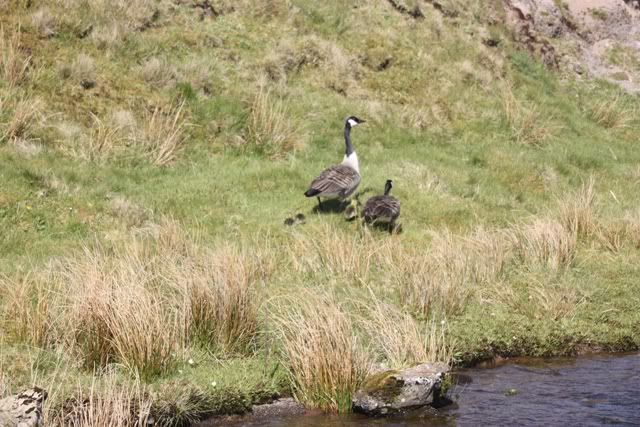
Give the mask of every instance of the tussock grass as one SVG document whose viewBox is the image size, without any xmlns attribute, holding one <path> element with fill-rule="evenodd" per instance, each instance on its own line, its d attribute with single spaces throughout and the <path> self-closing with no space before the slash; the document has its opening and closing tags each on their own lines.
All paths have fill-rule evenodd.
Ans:
<svg viewBox="0 0 640 427">
<path fill-rule="evenodd" d="M 362 71 L 357 59 L 336 43 L 314 35 L 309 35 L 296 40 L 286 39 L 281 40 L 277 45 L 267 52 L 262 61 L 263 68 L 269 78 L 276 81 L 286 81 L 291 76 L 305 69 L 312 70 L 313 80 L 320 87 L 329 89 L 342 95 L 357 94 L 360 88 L 358 82 Z"/>
<path fill-rule="evenodd" d="M 7 86 L 10 88 L 17 86 L 26 80 L 33 58 L 22 50 L 21 37 L 21 28 L 19 27 L 7 33 L 4 27 L 0 27 L 0 75 Z"/>
<path fill-rule="evenodd" d="M 267 274 L 268 264 L 229 245 L 212 252 L 199 247 L 174 224 L 168 222 L 159 228 L 155 238 L 137 237 L 113 248 L 97 247 L 85 249 L 83 253 L 64 260 L 52 268 L 50 277 L 4 279 L 1 285 L 11 305 L 3 305 L 2 318 L 5 322 L 18 316 L 23 322 L 13 324 L 12 338 L 45 347 L 64 343 L 88 368 L 101 367 L 113 362 L 122 364 L 146 378 L 166 372 L 178 354 L 192 344 L 201 344 L 221 354 L 246 353 L 256 333 L 259 302 L 255 285 Z"/>
<path fill-rule="evenodd" d="M 94 82 L 96 78 L 96 70 L 95 61 L 92 57 L 87 54 L 83 53 L 79 53 L 71 64 L 70 71 L 72 78 L 79 83 L 86 82 Z"/>
<path fill-rule="evenodd" d="M 289 246 L 289 257 L 292 267 L 298 272 L 336 280 L 357 286 L 370 285 L 378 289 L 391 290 L 400 294 L 404 303 L 426 316 L 436 313 L 447 315 L 461 312 L 476 285 L 492 280 L 501 275 L 511 256 L 509 243 L 504 233 L 487 231 L 482 228 L 467 236 L 458 236 L 448 230 L 432 233 L 431 245 L 418 248 L 407 245 L 396 239 L 380 240 L 371 234 L 354 235 L 325 228 L 317 228 L 308 236 L 304 234 L 295 236 Z"/>
<path fill-rule="evenodd" d="M 584 182 L 580 189 L 574 193 L 559 199 L 560 220 L 567 230 L 579 237 L 585 237 L 591 235 L 597 227 L 597 222 L 594 210 L 595 190 L 594 191 L 595 179 L 591 175 L 586 182 Z"/>
<path fill-rule="evenodd" d="M 589 105 L 587 108 L 587 112 L 590 118 L 599 125 L 607 129 L 615 130 L 624 129 L 630 127 L 637 116 L 637 111 L 622 95 L 617 95 L 611 99 L 606 98 Z"/>
<path fill-rule="evenodd" d="M 167 6 L 168 2 L 164 1 L 144 0 L 117 0 L 113 1 L 103 0 L 63 0 L 62 5 L 68 18 L 74 18 L 84 24 L 90 23 L 103 25 L 109 23 L 117 23 L 121 25 L 126 32 L 141 31 L 147 29 L 156 22 L 163 9 Z"/>
<path fill-rule="evenodd" d="M 33 137 L 33 132 L 42 119 L 43 104 L 39 99 L 29 98 L 23 98 L 14 102 L 11 109 L 8 100 L 0 99 L 0 109 L 8 108 L 9 114 L 8 122 L 0 123 L 0 142 L 15 142 L 21 140 L 31 140 Z"/>
<path fill-rule="evenodd" d="M 49 38 L 54 36 L 57 32 L 57 17 L 51 13 L 50 9 L 46 7 L 43 7 L 32 13 L 31 18 L 31 23 L 33 27 L 37 33 L 41 38 Z"/>
<path fill-rule="evenodd" d="M 446 315 L 459 313 L 464 310 L 465 304 L 473 293 L 476 286 L 496 278 L 500 275 L 509 257 L 509 250 L 501 235 L 494 235 L 482 231 L 468 239 L 454 235 L 449 231 L 434 233 L 430 248 L 421 254 L 413 255 L 408 263 L 403 255 L 393 264 L 397 266 L 393 276 L 405 302 L 422 314 L 440 313 Z M 399 262 L 404 257 L 405 261 Z"/>
<path fill-rule="evenodd" d="M 157 87 L 162 87 L 170 83 L 175 77 L 175 70 L 173 70 L 171 66 L 164 61 L 156 57 L 152 57 L 145 61 L 140 70 L 141 75 L 146 82 L 151 85 Z"/>
<path fill-rule="evenodd" d="M 349 234 L 325 226 L 314 229 L 311 233 L 294 236 L 287 248 L 289 252 L 289 257 L 295 270 L 301 273 L 326 274 L 335 277 L 346 277 L 353 283 L 365 283 L 369 280 L 372 269 L 378 257 L 375 257 L 377 250 L 375 246 L 377 242 L 370 236 L 361 236 Z M 385 247 L 384 242 L 380 247 Z"/>
<path fill-rule="evenodd" d="M 634 210 L 636 211 L 626 212 L 623 219 L 624 225 L 625 223 L 624 230 L 625 228 L 627 238 L 631 241 L 634 247 L 640 248 L 640 210 Z"/>
<path fill-rule="evenodd" d="M 530 288 L 529 307 L 533 312 L 533 317 L 537 319 L 552 319 L 556 321 L 562 319 L 567 318 L 575 314 L 575 312 L 582 300 L 579 292 L 575 284 L 543 283 L 539 283 L 534 285 Z"/>
<path fill-rule="evenodd" d="M 434 320 L 427 323 L 421 323 L 415 320 L 412 316 L 393 305 L 385 302 L 374 296 L 369 303 L 362 303 L 365 314 L 360 323 L 372 344 L 374 354 L 381 355 L 391 369 L 400 369 L 426 362 L 438 362 L 451 363 L 453 348 L 445 335 L 445 320 L 441 324 Z"/>
<path fill-rule="evenodd" d="M 50 426 L 95 427 L 113 427 L 146 425 L 154 420 L 150 415 L 151 405 L 151 399 L 144 387 L 139 381 L 120 383 L 116 377 L 111 374 L 100 380 L 94 380 L 88 390 L 78 386 L 74 396 L 65 403 L 63 412 L 50 409 L 45 412 L 45 424 Z"/>
<path fill-rule="evenodd" d="M 9 339 L 28 344 L 35 347 L 47 347 L 50 343 L 53 336 L 51 320 L 54 309 L 52 305 L 55 295 L 55 289 L 48 286 L 46 281 L 28 274 L 23 277 L 0 277 L 0 289 L 4 297 L 4 306 L 1 312 L 0 323 L 4 331 Z"/>
<path fill-rule="evenodd" d="M 617 254 L 621 251 L 626 242 L 630 239 L 635 244 L 637 240 L 637 230 L 634 228 L 633 223 L 626 221 L 615 221 L 605 224 L 599 224 L 594 233 L 598 242 L 607 250 L 612 253 Z"/>
<path fill-rule="evenodd" d="M 183 145 L 186 136 L 185 133 L 186 124 L 184 118 L 183 103 L 165 111 L 157 107 L 151 112 L 147 112 L 144 117 L 141 127 L 135 138 L 135 143 L 137 148 L 141 149 L 144 157 L 154 165 L 159 166 L 165 166 L 175 161 Z"/>
<path fill-rule="evenodd" d="M 369 363 L 366 353 L 359 345 L 352 321 L 343 308 L 329 295 L 317 292 L 304 291 L 275 303 L 272 309 L 272 316 L 282 348 L 282 360 L 289 373 L 295 397 L 306 405 L 340 413 L 350 412 L 352 395 L 357 389 L 367 372 Z"/>
<path fill-rule="evenodd" d="M 122 137 L 118 129 L 111 126 L 106 122 L 102 120 L 96 115 L 92 115 L 93 125 L 90 130 L 89 136 L 85 143 L 80 140 L 81 145 L 73 148 L 80 150 L 75 154 L 92 161 L 104 161 L 114 156 L 118 150 L 121 150 Z"/>
<path fill-rule="evenodd" d="M 536 218 L 532 222 L 516 227 L 512 235 L 516 253 L 523 264 L 532 268 L 543 266 L 553 270 L 559 270 L 568 267 L 574 258 L 577 242 L 577 237 L 576 233 L 568 229 L 561 223 L 554 219 L 548 218 Z"/>
<path fill-rule="evenodd" d="M 507 85 L 503 92 L 503 110 L 508 126 L 510 127 L 513 138 L 518 144 L 538 146 L 542 145 L 549 141 L 554 135 L 559 127 L 551 121 L 542 111 L 538 106 L 517 99 L 511 87 Z"/>
<path fill-rule="evenodd" d="M 282 157 L 304 146 L 304 137 L 298 127 L 288 118 L 289 114 L 283 103 L 274 99 L 269 90 L 261 86 L 254 97 L 247 124 L 246 137 L 250 145 L 272 158 Z"/>
</svg>

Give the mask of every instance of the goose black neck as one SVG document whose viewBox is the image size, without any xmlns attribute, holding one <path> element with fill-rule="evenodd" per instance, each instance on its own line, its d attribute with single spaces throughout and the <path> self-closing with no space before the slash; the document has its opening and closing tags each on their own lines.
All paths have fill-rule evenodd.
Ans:
<svg viewBox="0 0 640 427">
<path fill-rule="evenodd" d="M 385 184 L 384 193 L 385 196 L 389 195 L 390 192 L 392 188 L 392 186 L 391 182 L 388 182 Z"/>
<path fill-rule="evenodd" d="M 347 157 L 353 153 L 354 152 L 350 136 L 351 126 L 347 123 L 345 126 L 344 134 L 345 138 L 345 143 L 346 147 L 345 154 Z"/>
</svg>

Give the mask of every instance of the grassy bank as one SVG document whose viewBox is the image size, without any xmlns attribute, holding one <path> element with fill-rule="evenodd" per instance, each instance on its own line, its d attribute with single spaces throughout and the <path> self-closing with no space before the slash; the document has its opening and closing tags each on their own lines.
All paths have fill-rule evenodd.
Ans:
<svg viewBox="0 0 640 427">
<path fill-rule="evenodd" d="M 640 286 L 637 281 L 640 251 L 638 98 L 608 84 L 548 70 L 511 43 L 499 0 L 479 7 L 455 0 L 442 1 L 442 11 L 423 1 L 405 3 L 410 12 L 417 4 L 423 17 L 407 14 L 385 2 L 266 0 L 251 2 L 45 0 L 0 2 L 0 359 L 0 396 L 34 383 L 51 391 L 46 413 L 50 424 L 101 425 L 106 415 L 124 425 L 152 414 L 159 424 L 182 425 L 210 414 L 246 411 L 252 403 L 289 393 L 308 405 L 342 412 L 373 361 L 398 368 L 429 359 L 464 364 L 495 356 L 574 354 L 586 350 L 619 351 L 637 349 L 640 342 Z M 352 113 L 368 121 L 351 134 L 362 165 L 361 199 L 382 192 L 385 179 L 394 179 L 394 195 L 401 200 L 403 233 L 394 236 L 345 220 L 341 214 L 319 212 L 301 193 L 322 168 L 342 158 L 342 121 Z M 300 212 L 307 223 L 287 228 L 283 220 Z"/>
</svg>

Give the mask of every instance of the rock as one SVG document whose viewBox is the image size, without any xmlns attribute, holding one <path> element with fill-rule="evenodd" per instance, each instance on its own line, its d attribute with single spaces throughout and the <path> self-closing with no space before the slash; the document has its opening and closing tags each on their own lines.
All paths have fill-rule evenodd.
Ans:
<svg viewBox="0 0 640 427">
<path fill-rule="evenodd" d="M 304 406 L 291 397 L 286 398 L 281 398 L 271 403 L 262 404 L 253 406 L 251 414 L 252 418 L 266 419 L 270 418 L 304 414 L 305 410 Z"/>
<path fill-rule="evenodd" d="M 365 381 L 362 387 L 355 395 L 353 399 L 353 407 L 355 411 L 371 415 L 387 415 L 432 404 L 439 396 L 442 383 L 446 374 L 449 370 L 448 365 L 441 363 L 427 363 L 403 370 L 388 370 L 371 375 Z"/>
<path fill-rule="evenodd" d="M 550 68 L 558 68 L 558 61 L 554 46 L 548 41 L 547 37 L 556 38 L 565 32 L 568 22 L 563 15 L 553 0 L 543 0 L 539 1 L 529 0 L 504 0 L 508 26 L 512 29 L 515 42 L 523 46 L 532 54 L 541 58 L 543 63 Z"/>
<path fill-rule="evenodd" d="M 42 421 L 43 405 L 47 397 L 47 392 L 39 388 L 35 387 L 24 391 L 15 396 L 11 396 L 0 400 L 0 427 L 33 427 L 40 426 Z"/>
</svg>

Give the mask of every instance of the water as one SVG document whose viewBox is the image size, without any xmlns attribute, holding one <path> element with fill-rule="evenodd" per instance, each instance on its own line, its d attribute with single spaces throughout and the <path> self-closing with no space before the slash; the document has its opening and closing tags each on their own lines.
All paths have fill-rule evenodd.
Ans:
<svg viewBox="0 0 640 427">
<path fill-rule="evenodd" d="M 259 419 L 249 416 L 234 420 L 227 419 L 220 423 L 206 423 L 210 426 L 219 425 L 242 427 L 353 427 L 376 426 L 399 427 L 430 426 L 501 426 L 506 425 L 529 426 L 598 426 L 605 425 L 628 426 L 640 426 L 640 354 L 625 355 L 598 355 L 573 359 L 522 359 L 494 367 L 458 370 L 457 383 L 452 392 L 454 403 L 438 410 L 423 411 L 400 418 L 384 418 L 372 419 L 360 415 L 332 416 L 315 413 L 266 419 Z"/>
</svg>

